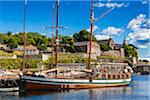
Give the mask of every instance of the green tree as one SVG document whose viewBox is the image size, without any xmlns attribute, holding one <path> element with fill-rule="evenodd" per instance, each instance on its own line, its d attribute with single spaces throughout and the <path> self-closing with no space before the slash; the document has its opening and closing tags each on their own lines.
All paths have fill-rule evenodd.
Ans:
<svg viewBox="0 0 150 100">
<path fill-rule="evenodd" d="M 111 50 L 111 46 L 110 48 L 109 45 L 105 44 L 100 44 L 100 49 L 103 51 L 107 51 Z"/>
<path fill-rule="evenodd" d="M 39 37 L 41 38 L 36 38 L 36 42 L 37 40 L 36 44 L 39 50 L 45 51 L 49 42 L 50 42 L 48 38 Z"/>
<path fill-rule="evenodd" d="M 33 44 L 31 45 L 36 45 L 36 43 L 34 39 L 32 38 L 27 38 L 27 45 Z"/>
<path fill-rule="evenodd" d="M 73 38 L 69 36 L 60 36 L 61 40 L 62 40 L 61 43 L 66 44 L 73 44 L 74 42 Z"/>
<path fill-rule="evenodd" d="M 9 30 L 6 34 L 9 36 L 13 35 L 12 34 L 11 30 L 10 32 Z"/>
<path fill-rule="evenodd" d="M 3 42 L 4 44 L 8 44 L 9 42 L 9 36 L 8 38 L 7 36 L 3 38 Z"/>
<path fill-rule="evenodd" d="M 9 38 L 7 46 L 8 47 L 13 50 L 13 49 L 17 48 L 18 44 L 18 43 L 15 38 L 11 37 L 12 38 Z"/>
<path fill-rule="evenodd" d="M 68 36 L 60 36 L 61 39 L 60 44 L 66 44 L 65 49 L 67 49 L 67 51 L 71 52 L 75 52 L 74 43 L 74 39 L 72 37 Z"/>
<path fill-rule="evenodd" d="M 6 38 L 5 34 L 0 33 L 0 42 L 3 43 L 4 43 L 4 39 Z"/>
<path fill-rule="evenodd" d="M 130 47 L 130 46 L 125 44 L 124 46 L 123 44 L 123 47 L 125 51 L 125 56 L 128 57 L 134 57 L 138 58 L 138 55 L 136 50 L 132 47 Z"/>
<path fill-rule="evenodd" d="M 35 32 L 28 32 L 27 34 L 26 32 L 27 44 L 28 45 L 32 44 L 36 46 L 41 50 L 45 50 L 47 46 L 47 43 L 48 45 L 51 41 L 52 40 L 48 37 L 44 35 L 39 34 L 41 33 Z M 16 48 L 18 45 L 23 45 L 24 43 L 24 32 L 20 32 L 17 34 L 12 35 L 12 32 L 8 32 L 5 34 L 0 34 L 0 42 L 4 43 L 5 44 L 12 49 Z"/>
<path fill-rule="evenodd" d="M 38 49 L 42 51 L 45 51 L 47 47 L 47 45 L 45 44 L 40 44 L 39 46 L 38 44 Z"/>
<path fill-rule="evenodd" d="M 82 30 L 78 33 L 74 33 L 73 37 L 75 41 L 79 42 L 86 41 L 90 41 L 90 33 L 86 30 Z M 97 41 L 95 37 L 93 35 L 92 37 L 92 41 Z"/>
</svg>

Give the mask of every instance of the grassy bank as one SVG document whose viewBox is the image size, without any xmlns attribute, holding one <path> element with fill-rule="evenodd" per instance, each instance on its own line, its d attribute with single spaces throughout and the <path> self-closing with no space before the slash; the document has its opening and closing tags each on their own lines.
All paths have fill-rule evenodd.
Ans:
<svg viewBox="0 0 150 100">
<path fill-rule="evenodd" d="M 0 68 L 9 69 L 20 69 L 22 67 L 23 63 L 23 59 L 19 58 L 15 59 L 0 59 Z M 29 69 L 30 68 L 37 68 L 37 67 L 40 62 L 40 60 L 27 60 L 26 63 Z"/>
<path fill-rule="evenodd" d="M 59 54 L 58 63 L 82 63 L 87 64 L 88 60 L 88 58 L 83 58 L 82 54 L 76 53 L 65 54 L 61 53 L 63 54 Z M 23 60 L 22 58 L 19 58 L 15 59 L 0 59 L 0 68 L 11 69 L 20 69 L 23 64 Z M 41 66 L 42 65 L 48 68 L 53 64 L 55 64 L 55 58 L 51 59 L 53 58 L 49 58 L 48 60 L 44 61 L 44 62 L 39 59 L 28 59 L 26 60 L 26 64 L 28 68 L 37 68 Z M 98 62 L 99 61 L 109 62 L 124 63 L 122 62 L 131 63 L 125 58 L 117 57 L 113 56 L 101 56 L 97 57 Z M 92 58 L 91 62 L 95 61 Z"/>
<path fill-rule="evenodd" d="M 10 57 L 14 55 L 22 55 L 23 53 L 24 52 L 16 51 L 12 52 L 14 53 L 9 53 L 2 50 L 0 50 L 0 56 L 3 56 Z"/>
</svg>

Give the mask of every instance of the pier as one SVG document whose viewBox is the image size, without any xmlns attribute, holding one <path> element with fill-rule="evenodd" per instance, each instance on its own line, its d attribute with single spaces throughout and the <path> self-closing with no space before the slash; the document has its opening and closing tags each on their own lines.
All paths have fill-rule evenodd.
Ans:
<svg viewBox="0 0 150 100">
<path fill-rule="evenodd" d="M 134 66 L 133 67 L 134 72 L 136 73 L 140 73 L 142 75 L 146 75 L 150 74 L 150 63 L 140 63 L 138 64 L 137 64 Z"/>
</svg>

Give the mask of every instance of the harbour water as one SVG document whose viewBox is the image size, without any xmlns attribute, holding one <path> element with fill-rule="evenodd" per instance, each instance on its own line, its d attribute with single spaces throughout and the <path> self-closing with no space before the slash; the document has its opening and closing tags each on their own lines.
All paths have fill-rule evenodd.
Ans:
<svg viewBox="0 0 150 100">
<path fill-rule="evenodd" d="M 4 93 L 0 92 L 0 100 L 150 100 L 150 75 L 133 75 L 132 78 L 133 79 L 130 85 L 125 87 L 117 87 L 107 88 L 89 89 L 76 90 L 62 91 L 36 91 L 28 92 L 23 96 L 19 96 L 19 93 L 17 92 L 10 92 Z"/>
</svg>

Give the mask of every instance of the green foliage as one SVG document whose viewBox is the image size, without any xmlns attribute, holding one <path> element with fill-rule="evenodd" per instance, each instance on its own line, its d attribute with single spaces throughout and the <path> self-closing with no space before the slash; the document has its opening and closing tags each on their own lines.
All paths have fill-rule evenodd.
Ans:
<svg viewBox="0 0 150 100">
<path fill-rule="evenodd" d="M 75 41 L 79 42 L 86 41 L 90 41 L 90 33 L 86 30 L 82 30 L 78 33 L 74 33 L 73 37 Z M 93 36 L 92 35 L 92 40 L 95 41 L 97 41 L 95 37 Z"/>
<path fill-rule="evenodd" d="M 81 53 L 72 53 L 70 54 L 64 53 L 60 54 L 59 53 L 59 57 L 58 62 L 61 63 L 82 63 L 87 64 L 88 62 L 88 58 L 83 58 L 82 56 L 84 55 Z M 55 63 L 55 58 L 51 59 L 50 57 L 48 60 L 44 61 L 44 62 L 46 66 L 49 66 L 53 63 L 51 62 Z M 94 61 L 92 58 L 91 61 Z"/>
<path fill-rule="evenodd" d="M 0 50 L 0 56 L 10 57 L 14 55 L 22 55 L 23 53 L 24 52 L 16 51 L 12 52 L 14 53 L 9 53 L 2 50 Z"/>
<path fill-rule="evenodd" d="M 70 52 L 75 52 L 74 43 L 74 39 L 72 37 L 68 36 L 60 36 L 60 37 L 62 41 L 61 40 L 60 44 L 66 44 L 68 45 L 64 47 Z"/>
<path fill-rule="evenodd" d="M 116 63 L 120 62 L 119 63 L 127 61 L 126 60 L 126 58 L 119 57 L 115 56 L 99 56 L 98 55 L 97 60 L 103 60 L 101 61 L 105 60 L 103 61 L 114 62 L 118 62 Z"/>
<path fill-rule="evenodd" d="M 0 42 L 3 42 L 3 40 L 5 37 L 5 35 L 1 33 L 0 34 Z"/>
<path fill-rule="evenodd" d="M 5 34 L 0 33 L 0 42 L 4 43 L 4 44 L 8 43 L 8 39 L 9 39 L 7 35 Z"/>
<path fill-rule="evenodd" d="M 27 45 L 33 44 L 31 45 L 36 45 L 36 43 L 34 39 L 32 38 L 27 38 Z"/>
<path fill-rule="evenodd" d="M 103 51 L 107 51 L 111 50 L 111 46 L 110 48 L 109 45 L 105 44 L 100 44 L 100 49 Z"/>
<path fill-rule="evenodd" d="M 17 34 L 12 35 L 12 32 L 8 31 L 10 32 L 7 32 L 7 34 L 0 34 L 0 41 L 3 41 L 1 42 L 5 44 L 9 47 L 11 48 L 9 49 L 13 49 L 15 48 L 19 45 L 23 45 L 24 43 L 24 38 L 23 40 L 24 34 L 23 32 L 20 32 Z M 45 50 L 48 43 L 50 43 L 51 39 L 47 37 L 36 32 L 28 32 L 26 36 L 27 36 L 27 45 L 31 45 L 30 44 L 37 46 L 38 48 L 39 49 L 43 51 Z"/>
<path fill-rule="evenodd" d="M 134 50 L 136 49 L 132 47 L 127 45 L 123 45 L 123 47 L 125 51 L 125 56 L 129 58 L 130 57 L 134 57 L 138 58 L 138 55 L 136 50 Z"/>
<path fill-rule="evenodd" d="M 31 45 L 30 44 L 37 46 L 39 50 L 43 51 L 46 50 L 47 44 L 50 43 L 51 39 L 47 37 L 36 32 L 28 32 L 27 35 L 27 45 Z"/>
<path fill-rule="evenodd" d="M 22 67 L 23 63 L 23 59 L 18 58 L 16 59 L 0 59 L 0 68 L 9 69 L 20 69 Z M 40 60 L 33 60 L 29 59 L 31 60 L 27 60 L 26 63 L 28 66 L 28 68 L 37 68 L 37 67 L 40 62 Z"/>
<path fill-rule="evenodd" d="M 62 39 L 61 43 L 66 44 L 70 44 L 70 45 L 74 43 L 74 39 L 72 37 L 68 36 L 61 36 L 60 38 Z"/>
<path fill-rule="evenodd" d="M 38 49 L 42 51 L 45 51 L 47 47 L 47 44 L 40 44 L 39 46 L 38 44 Z"/>
<path fill-rule="evenodd" d="M 9 38 L 7 46 L 8 47 L 13 50 L 13 49 L 17 48 L 18 44 L 18 43 L 14 37 L 10 37 L 12 38 Z"/>
<path fill-rule="evenodd" d="M 2 40 L 4 44 L 8 44 L 9 42 L 9 38 L 8 37 L 4 37 Z"/>
<path fill-rule="evenodd" d="M 88 58 L 83 58 L 83 53 L 72 53 L 70 54 L 64 53 L 60 54 L 59 55 L 59 62 L 62 63 L 85 63 L 85 65 L 88 61 Z M 94 61 L 92 58 L 91 61 Z"/>
<path fill-rule="evenodd" d="M 69 44 L 66 47 L 66 49 L 70 52 L 75 52 L 74 43 L 76 41 L 80 42 L 85 41 L 89 41 L 90 39 L 90 33 L 88 31 L 84 30 L 83 30 L 78 33 L 76 33 L 72 36 L 74 37 L 66 36 L 60 36 L 60 39 L 63 41 L 60 41 L 60 44 Z M 48 45 L 51 41 L 51 39 L 43 35 L 42 35 L 37 32 L 28 32 L 26 36 L 27 36 L 27 45 L 31 45 L 30 44 L 37 46 L 39 50 L 43 51 L 46 50 L 47 47 L 47 43 Z M 23 45 L 24 43 L 24 41 L 23 36 L 24 38 L 24 33 L 22 32 L 20 32 L 17 34 L 12 35 L 12 31 L 11 33 L 10 31 L 5 34 L 0 34 L 0 40 L 9 47 L 11 48 L 9 49 L 13 49 L 17 48 L 18 45 Z M 93 41 L 96 41 L 96 39 L 93 35 Z"/>
<path fill-rule="evenodd" d="M 33 59 L 29 59 L 31 60 L 27 60 L 26 62 L 28 66 L 26 67 L 31 68 L 37 68 L 39 64 L 41 61 L 39 60 Z"/>
<path fill-rule="evenodd" d="M 13 35 L 12 34 L 12 32 L 8 31 L 7 34 L 9 36 Z"/>
</svg>

